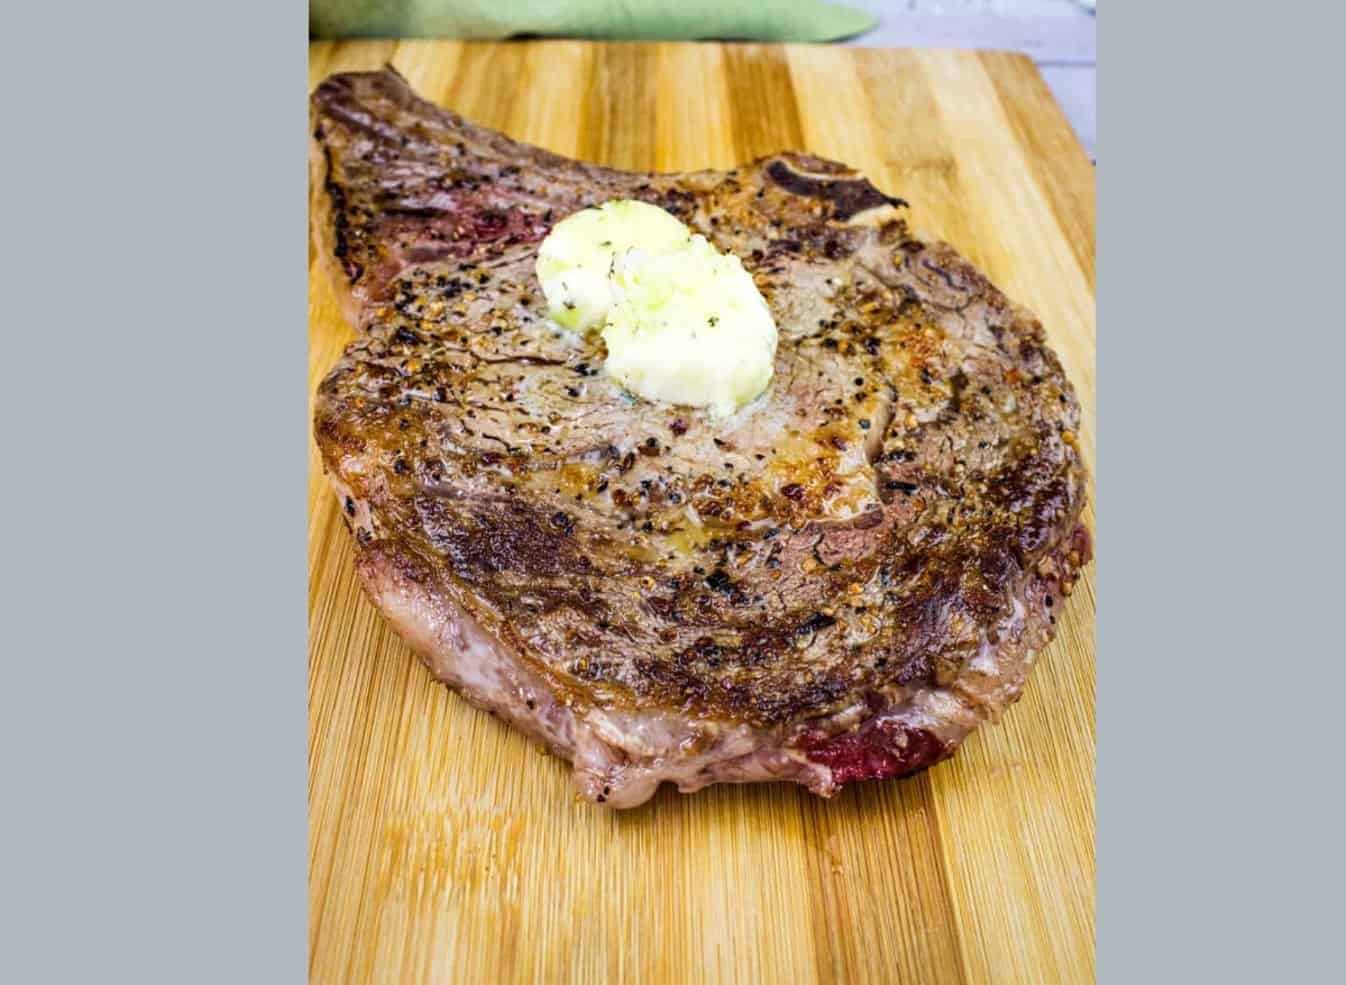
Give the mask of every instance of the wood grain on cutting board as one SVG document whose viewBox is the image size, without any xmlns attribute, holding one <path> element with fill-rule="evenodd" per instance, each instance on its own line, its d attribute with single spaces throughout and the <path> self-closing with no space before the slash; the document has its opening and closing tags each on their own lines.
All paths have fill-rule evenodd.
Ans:
<svg viewBox="0 0 1346 985">
<path fill-rule="evenodd" d="M 574 799 L 569 767 L 438 685 L 387 626 L 357 586 L 349 537 L 310 445 L 310 973 L 313 982 L 791 982 L 1089 982 L 1094 978 L 1094 579 L 1090 567 L 1059 616 L 1057 638 L 1040 657 L 1025 697 L 998 724 L 976 731 L 953 760 L 909 781 L 856 784 L 828 803 L 792 785 L 718 786 L 688 797 L 666 787 L 645 807 L 620 813 Z M 1094 174 L 1091 165 L 1028 58 L 1006 54 L 765 45 L 417 42 L 317 43 L 310 47 L 310 86 L 332 72 L 394 65 L 419 93 L 483 124 L 560 153 L 618 167 L 669 170 L 728 167 L 779 149 L 804 149 L 857 166 L 885 191 L 908 199 L 914 227 L 950 242 L 1011 296 L 1040 315 L 1084 406 L 1081 448 L 1095 462 Z M 310 253 L 310 395 L 352 337 Z"/>
</svg>

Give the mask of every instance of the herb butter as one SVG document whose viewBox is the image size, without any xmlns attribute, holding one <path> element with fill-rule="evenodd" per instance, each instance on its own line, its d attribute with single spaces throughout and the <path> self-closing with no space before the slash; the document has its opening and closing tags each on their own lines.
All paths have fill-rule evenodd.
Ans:
<svg viewBox="0 0 1346 985">
<path fill-rule="evenodd" d="M 639 201 L 614 201 L 573 214 L 556 225 L 540 247 L 536 270 L 554 322 L 577 333 L 599 332 L 607 348 L 606 371 L 628 390 L 649 400 L 708 408 L 720 415 L 728 415 L 759 396 L 771 381 L 778 333 L 768 305 L 738 258 L 721 252 L 666 211 Z"/>
</svg>

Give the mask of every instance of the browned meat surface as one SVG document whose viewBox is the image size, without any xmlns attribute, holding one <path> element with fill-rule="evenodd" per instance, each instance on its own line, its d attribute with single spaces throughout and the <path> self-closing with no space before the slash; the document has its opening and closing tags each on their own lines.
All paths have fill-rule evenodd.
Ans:
<svg viewBox="0 0 1346 985">
<path fill-rule="evenodd" d="M 1090 538 L 1078 522 L 1087 478 L 1075 440 L 1080 408 L 1037 319 L 1012 303 L 947 245 L 916 240 L 900 216 L 902 204 L 841 164 L 784 152 L 723 173 L 633 174 L 577 163 L 513 141 L 420 100 L 392 70 L 329 77 L 312 95 L 315 234 L 359 337 L 319 388 L 315 427 L 321 454 L 356 540 L 359 571 L 373 599 L 440 678 L 572 760 L 584 795 L 622 807 L 642 802 L 666 779 L 689 791 L 717 781 L 794 780 L 825 796 L 850 780 L 905 775 L 947 757 L 969 732 L 1018 698 L 1035 654 L 1053 635 L 1053 608 L 1090 556 Z M 748 266 L 773 311 L 780 334 L 774 378 L 765 395 L 729 419 L 632 398 L 603 373 L 602 340 L 580 340 L 551 326 L 533 270 L 537 245 L 554 222 L 580 208 L 623 196 L 662 205 Z"/>
</svg>

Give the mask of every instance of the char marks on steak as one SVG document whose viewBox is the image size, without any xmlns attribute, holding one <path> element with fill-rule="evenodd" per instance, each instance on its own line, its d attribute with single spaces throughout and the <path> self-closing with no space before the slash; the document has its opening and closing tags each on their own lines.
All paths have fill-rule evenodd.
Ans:
<svg viewBox="0 0 1346 985">
<path fill-rule="evenodd" d="M 1035 654 L 1052 637 L 1056 600 L 1068 592 L 1092 548 L 1079 519 L 1087 477 L 1076 442 L 1080 407 L 1037 319 L 1007 299 L 947 245 L 915 239 L 900 215 L 902 206 L 848 167 L 801 153 L 781 153 L 726 172 L 637 175 L 580 163 L 516 142 L 419 99 L 393 70 L 328 77 L 312 95 L 315 236 L 359 336 L 319 388 L 314 426 L 323 461 L 355 535 L 358 571 L 375 602 L 442 680 L 570 759 L 583 795 L 619 807 L 641 803 L 666 779 L 688 792 L 719 781 L 793 780 L 826 797 L 851 780 L 907 775 L 948 756 L 972 729 L 1018 699 Z M 780 327 L 774 378 L 764 396 L 724 422 L 699 410 L 634 400 L 604 374 L 601 339 L 580 340 L 549 323 L 533 270 L 537 244 L 564 215 L 618 197 L 661 205 L 746 264 Z"/>
</svg>

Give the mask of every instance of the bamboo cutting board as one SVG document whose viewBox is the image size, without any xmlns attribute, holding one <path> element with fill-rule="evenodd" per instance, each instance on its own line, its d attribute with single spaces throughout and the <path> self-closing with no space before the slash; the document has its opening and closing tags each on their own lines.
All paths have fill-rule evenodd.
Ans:
<svg viewBox="0 0 1346 985">
<path fill-rule="evenodd" d="M 854 785 L 829 803 L 792 786 L 716 787 L 688 797 L 666 788 L 647 806 L 622 814 L 575 800 L 567 766 L 436 684 L 358 590 L 349 538 L 310 446 L 310 973 L 313 982 L 791 982 L 1088 982 L 1094 978 L 1094 581 L 1089 568 L 1060 615 L 1057 640 L 1042 654 L 1024 698 L 996 725 L 975 732 L 953 760 L 909 781 Z M 1039 314 L 1084 404 L 1082 448 L 1095 462 L 1094 178 L 1090 163 L 1028 58 L 1003 54 L 706 44 L 362 42 L 310 46 L 310 86 L 331 72 L 394 64 L 417 91 L 477 121 L 566 155 L 630 169 L 724 168 L 782 148 L 803 149 L 859 167 L 884 190 L 910 200 L 913 226 L 951 242 L 1006 292 Z M 310 254 L 310 395 L 351 337 Z"/>
</svg>

